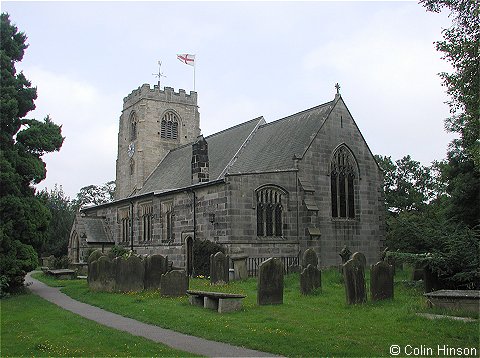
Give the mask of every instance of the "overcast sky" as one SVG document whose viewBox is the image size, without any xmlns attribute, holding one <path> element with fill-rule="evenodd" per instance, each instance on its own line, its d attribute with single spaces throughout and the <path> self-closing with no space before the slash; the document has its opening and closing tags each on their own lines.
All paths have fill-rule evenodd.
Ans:
<svg viewBox="0 0 480 358">
<path fill-rule="evenodd" d="M 156 84 L 157 61 L 162 60 L 162 86 L 193 91 L 193 68 L 176 60 L 176 53 L 196 54 L 196 81 L 202 133 L 208 135 L 259 116 L 270 122 L 334 99 L 336 81 L 340 83 L 342 96 L 374 154 L 388 155 L 397 160 L 408 154 L 425 165 L 445 157 L 447 146 L 452 136 L 444 132 L 443 121 L 449 114 L 444 91 L 438 73 L 450 69 L 435 49 L 434 41 L 441 39 L 441 30 L 451 24 L 447 14 L 427 13 L 422 6 L 413 1 L 391 2 L 53 2 L 2 2 L 2 12 L 8 12 L 13 23 L 28 36 L 29 47 L 22 62 L 17 66 L 38 89 L 37 109 L 27 117 L 42 120 L 48 113 L 56 124 L 61 124 L 65 140 L 61 151 L 44 156 L 47 166 L 47 179 L 38 186 L 52 189 L 57 182 L 72 199 L 82 186 L 100 185 L 115 178 L 118 122 L 124 97 L 144 83 Z"/>
</svg>

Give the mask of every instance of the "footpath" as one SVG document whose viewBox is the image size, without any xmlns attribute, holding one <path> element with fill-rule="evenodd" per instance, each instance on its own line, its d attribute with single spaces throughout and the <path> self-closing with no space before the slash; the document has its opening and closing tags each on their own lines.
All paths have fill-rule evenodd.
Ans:
<svg viewBox="0 0 480 358">
<path fill-rule="evenodd" d="M 272 354 L 253 350 L 231 345 L 224 343 L 212 341 L 162 328 L 154 325 L 143 323 L 81 302 L 73 299 L 61 292 L 59 288 L 49 286 L 31 277 L 28 273 L 25 282 L 30 285 L 28 287 L 32 292 L 64 309 L 96 322 L 103 325 L 138 336 L 146 338 L 156 342 L 164 344 L 176 349 L 195 354 L 211 357 L 275 357 Z"/>
</svg>

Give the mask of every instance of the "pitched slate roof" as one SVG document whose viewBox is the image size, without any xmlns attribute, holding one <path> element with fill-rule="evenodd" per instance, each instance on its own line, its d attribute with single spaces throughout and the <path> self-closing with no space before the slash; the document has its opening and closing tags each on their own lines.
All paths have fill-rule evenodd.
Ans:
<svg viewBox="0 0 480 358">
<path fill-rule="evenodd" d="M 114 243 L 113 239 L 108 233 L 105 227 L 104 218 L 98 217 L 94 217 L 82 216 L 78 215 L 76 218 L 76 225 L 79 236 L 86 239 L 87 243 Z"/>
<path fill-rule="evenodd" d="M 260 117 L 209 136 L 205 138 L 208 144 L 210 181 L 223 178 L 226 173 L 231 174 L 292 169 L 294 164 L 293 159 L 294 155 L 301 158 L 328 116 L 334 104 L 332 101 L 295 114 L 268 124 Z M 191 186 L 191 170 L 192 144 L 190 143 L 170 151 L 153 172 L 147 179 L 142 188 L 136 195 L 141 195 L 154 192 L 159 193 Z"/>
<path fill-rule="evenodd" d="M 260 117 L 230 128 L 212 135 L 204 138 L 208 142 L 209 165 L 209 174 L 210 180 L 214 180 L 224 176 L 223 174 L 228 165 L 258 125 L 265 123 L 264 117 Z M 187 187 L 191 185 L 191 170 L 192 144 L 190 143 L 170 151 L 164 159 L 147 179 L 143 187 L 136 195 L 146 194 L 152 192 L 162 192 L 174 189 Z"/>
<path fill-rule="evenodd" d="M 292 169 L 294 163 L 293 159 L 294 155 L 301 158 L 328 116 L 333 106 L 334 101 L 306 110 L 271 123 L 260 126 L 253 137 L 248 144 L 242 151 L 238 159 L 229 170 L 230 174 Z"/>
</svg>

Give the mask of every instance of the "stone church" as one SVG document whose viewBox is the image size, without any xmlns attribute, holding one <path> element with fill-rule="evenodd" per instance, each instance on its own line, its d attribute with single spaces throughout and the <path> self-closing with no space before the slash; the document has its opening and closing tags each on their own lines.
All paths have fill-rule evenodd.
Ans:
<svg viewBox="0 0 480 358">
<path fill-rule="evenodd" d="M 175 91 L 169 87 L 161 88 L 144 84 L 125 98 L 119 122 L 115 201 L 111 203 L 85 208 L 76 216 L 69 241 L 69 256 L 73 262 L 85 262 L 92 248 L 110 249 L 114 245 L 121 245 L 140 254 L 159 253 L 168 257 L 176 267 L 183 267 L 191 273 L 194 259 L 193 246 L 197 240 L 209 240 L 224 246 L 230 255 L 243 255 L 261 260 L 272 256 L 287 259 L 299 258 L 308 247 L 317 251 L 322 268 L 342 263 L 339 253 L 346 244 L 352 252 L 362 251 L 370 264 L 376 261 L 384 243 L 384 205 L 382 172 L 338 90 L 333 100 L 269 123 L 259 117 L 205 137 L 201 134 L 196 92 Z"/>
</svg>

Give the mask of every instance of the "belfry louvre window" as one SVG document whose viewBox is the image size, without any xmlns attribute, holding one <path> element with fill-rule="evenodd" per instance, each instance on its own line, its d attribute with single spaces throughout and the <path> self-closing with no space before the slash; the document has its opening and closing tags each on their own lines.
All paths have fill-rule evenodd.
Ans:
<svg viewBox="0 0 480 358">
<path fill-rule="evenodd" d="M 283 235 L 283 202 L 285 198 L 285 193 L 282 189 L 271 186 L 267 186 L 256 191 L 257 211 L 257 236 L 274 236 L 279 237 Z"/>
<path fill-rule="evenodd" d="M 346 146 L 342 145 L 335 152 L 332 158 L 331 165 L 331 200 L 332 218 L 355 218 L 355 190 L 356 168 L 357 164 L 351 152 Z"/>
<path fill-rule="evenodd" d="M 178 139 L 178 130 L 179 122 L 177 116 L 172 112 L 167 112 L 162 119 L 161 124 L 161 138 L 167 139 L 171 139 L 175 140 Z"/>
</svg>

